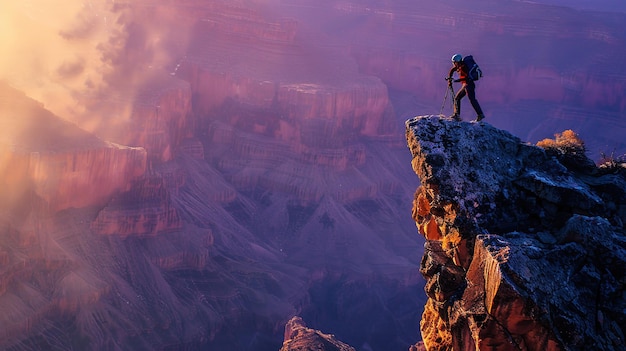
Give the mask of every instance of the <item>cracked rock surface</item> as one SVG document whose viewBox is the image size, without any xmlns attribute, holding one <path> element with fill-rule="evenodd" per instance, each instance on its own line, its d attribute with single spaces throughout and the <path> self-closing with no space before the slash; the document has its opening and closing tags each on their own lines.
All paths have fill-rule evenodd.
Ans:
<svg viewBox="0 0 626 351">
<path fill-rule="evenodd" d="M 626 236 L 623 224 L 626 220 L 626 177 L 623 171 L 606 172 L 587 160 L 573 164 L 559 156 L 551 156 L 542 148 L 529 145 L 508 133 L 484 123 L 456 122 L 434 116 L 420 116 L 406 121 L 408 147 L 413 155 L 412 166 L 422 182 L 415 195 L 413 213 L 419 232 L 427 239 L 420 271 L 427 281 L 426 290 L 428 297 L 421 323 L 421 333 L 427 350 L 621 350 L 625 348 L 626 302 L 624 291 L 626 254 Z"/>
</svg>

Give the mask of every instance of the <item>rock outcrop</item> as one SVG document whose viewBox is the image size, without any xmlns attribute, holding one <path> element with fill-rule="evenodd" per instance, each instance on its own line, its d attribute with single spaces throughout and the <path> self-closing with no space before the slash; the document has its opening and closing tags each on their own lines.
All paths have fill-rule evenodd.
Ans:
<svg viewBox="0 0 626 351">
<path fill-rule="evenodd" d="M 320 351 L 355 351 L 354 348 L 336 339 L 333 335 L 325 334 L 321 332 L 307 327 L 302 318 L 296 316 L 289 320 L 285 327 L 285 333 L 283 345 L 280 350 L 281 351 L 313 350 Z"/>
<path fill-rule="evenodd" d="M 553 156 L 540 147 L 529 145 L 510 134 L 484 123 L 455 122 L 435 116 L 422 116 L 406 121 L 408 145 L 413 156 L 412 167 L 422 182 L 415 195 L 413 215 L 420 233 L 427 239 L 420 271 L 427 280 L 426 291 L 429 298 L 421 322 L 423 340 L 428 350 L 621 350 L 625 347 L 626 298 L 623 293 L 626 277 L 623 267 L 626 263 L 626 173 L 618 167 L 609 173 L 577 155 L 582 162 L 572 163 L 567 155 Z"/>
</svg>

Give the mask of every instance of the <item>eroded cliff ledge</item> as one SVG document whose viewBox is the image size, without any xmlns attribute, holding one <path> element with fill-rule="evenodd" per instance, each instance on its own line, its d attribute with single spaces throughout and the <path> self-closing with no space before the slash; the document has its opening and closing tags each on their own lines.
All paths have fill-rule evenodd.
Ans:
<svg viewBox="0 0 626 351">
<path fill-rule="evenodd" d="M 408 145 L 413 156 L 412 167 L 422 182 L 415 195 L 413 215 L 420 233 L 427 239 L 420 271 L 427 280 L 426 291 L 429 298 L 421 322 L 421 334 L 428 350 L 616 350 L 625 348 L 626 300 L 624 295 L 626 252 L 626 236 L 623 224 L 626 220 L 626 172 L 617 168 L 611 172 L 598 168 L 584 156 L 577 162 L 567 162 L 561 157 L 552 157 L 542 148 L 526 144 L 513 135 L 484 123 L 456 122 L 434 116 L 421 116 L 406 121 Z"/>
<path fill-rule="evenodd" d="M 285 327 L 285 332 L 283 346 L 279 351 L 317 350 L 320 351 L 355 351 L 354 348 L 336 339 L 334 335 L 326 334 L 316 330 L 307 327 L 301 317 L 295 316 L 288 321 Z"/>
</svg>

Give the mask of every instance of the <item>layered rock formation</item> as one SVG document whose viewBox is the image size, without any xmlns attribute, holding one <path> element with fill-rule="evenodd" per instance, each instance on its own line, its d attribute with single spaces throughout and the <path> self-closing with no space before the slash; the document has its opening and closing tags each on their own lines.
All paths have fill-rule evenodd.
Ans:
<svg viewBox="0 0 626 351">
<path fill-rule="evenodd" d="M 288 321 L 285 327 L 284 343 L 280 350 L 281 351 L 311 350 L 326 351 L 355 351 L 354 348 L 340 341 L 336 340 L 334 336 L 327 334 L 308 328 L 301 317 L 294 317 Z"/>
<path fill-rule="evenodd" d="M 196 98 L 193 110 L 200 115 L 213 115 L 225 107 L 231 107 L 233 102 L 258 110 L 270 110 L 273 115 L 270 121 L 249 121 L 277 138 L 290 143 L 306 143 L 306 130 L 312 126 L 322 128 L 330 138 L 350 132 L 362 135 L 375 136 L 380 134 L 384 116 L 389 104 L 386 86 L 377 77 L 359 74 L 355 63 L 340 50 L 326 47 L 317 42 L 296 37 L 297 21 L 279 18 L 267 18 L 262 9 L 243 9 L 239 6 L 222 3 L 219 12 L 209 13 L 198 22 L 194 29 L 192 40 L 194 44 L 180 65 L 177 75 L 191 82 Z"/>
<path fill-rule="evenodd" d="M 539 147 L 526 144 L 510 134 L 484 123 L 455 122 L 434 116 L 422 116 L 406 122 L 408 145 L 413 156 L 412 167 L 422 182 L 415 195 L 413 215 L 420 233 L 427 239 L 420 270 L 427 280 L 426 291 L 429 298 L 421 322 L 423 340 L 428 350 L 619 350 L 625 347 L 626 300 L 623 294 L 626 277 L 622 268 L 626 262 L 626 174 L 623 168 L 614 167 L 609 171 L 597 167 L 582 154 L 551 153 Z"/>
<path fill-rule="evenodd" d="M 129 235 L 142 236 L 153 236 L 157 234 L 182 228 L 182 222 L 177 210 L 172 205 L 162 177 L 143 178 L 132 186 L 131 190 L 117 196 L 102 210 L 98 214 L 98 216 L 92 224 L 92 229 L 97 233 L 103 235 L 115 235 L 125 237 Z"/>
</svg>

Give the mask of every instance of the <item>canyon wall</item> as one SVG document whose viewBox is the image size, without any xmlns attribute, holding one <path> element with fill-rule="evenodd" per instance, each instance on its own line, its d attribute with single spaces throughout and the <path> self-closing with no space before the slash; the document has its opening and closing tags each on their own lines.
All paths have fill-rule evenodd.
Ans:
<svg viewBox="0 0 626 351">
<path fill-rule="evenodd" d="M 66 153 L 73 163 L 92 142 L 138 152 L 134 172 L 112 192 L 106 183 L 115 179 L 110 172 L 120 172 L 126 163 L 110 164 L 100 159 L 92 159 L 93 170 L 107 179 L 79 176 L 89 187 L 72 189 L 56 207 L 45 205 L 60 198 L 58 193 L 32 192 L 33 184 L 25 184 L 20 196 L 25 205 L 19 215 L 3 217 L 2 259 L 8 263 L 2 273 L 0 303 L 7 317 L 1 321 L 3 348 L 46 348 L 55 343 L 65 348 L 132 349 L 197 348 L 275 350 L 280 347 L 282 325 L 298 312 L 318 326 L 344 324 L 336 331 L 358 346 L 403 349 L 420 316 L 407 312 L 421 305 L 415 251 L 420 249 L 411 222 L 400 213 L 410 202 L 410 188 L 406 183 L 402 135 L 385 85 L 377 78 L 359 73 L 356 63 L 339 47 L 324 47 L 298 37 L 298 21 L 269 14 L 262 5 L 241 6 L 229 2 L 191 3 L 181 4 L 137 5 L 137 9 L 169 19 L 192 18 L 189 53 L 163 67 L 144 68 L 109 78 L 117 88 L 107 94 L 84 97 L 89 114 L 75 121 L 78 136 L 64 137 L 62 128 L 48 129 L 45 135 L 77 146 Z M 386 325 L 377 339 L 361 332 L 383 320 Z M 42 174 L 50 177 L 66 169 L 49 167 Z M 358 318 L 355 324 L 347 321 L 373 313 L 380 319 Z M 396 308 L 386 308 L 387 301 L 403 301 Z"/>
<path fill-rule="evenodd" d="M 230 104 L 241 104 L 248 108 L 271 112 L 274 116 L 272 132 L 275 137 L 290 142 L 300 143 L 308 123 L 324 124 L 329 136 L 344 134 L 348 131 L 357 135 L 374 136 L 380 134 L 381 127 L 385 127 L 383 117 L 389 106 L 387 88 L 378 78 L 360 74 L 354 62 L 340 52 L 317 46 L 319 44 L 291 40 L 276 40 L 262 36 L 241 37 L 239 32 L 222 32 L 212 26 L 211 19 L 199 23 L 194 32 L 195 45 L 181 64 L 179 75 L 190 82 L 195 93 L 194 112 L 200 116 L 214 114 Z M 236 19 L 242 22 L 238 25 L 245 28 L 250 18 Z M 249 122 L 260 124 L 261 121 L 253 120 Z"/>
</svg>

